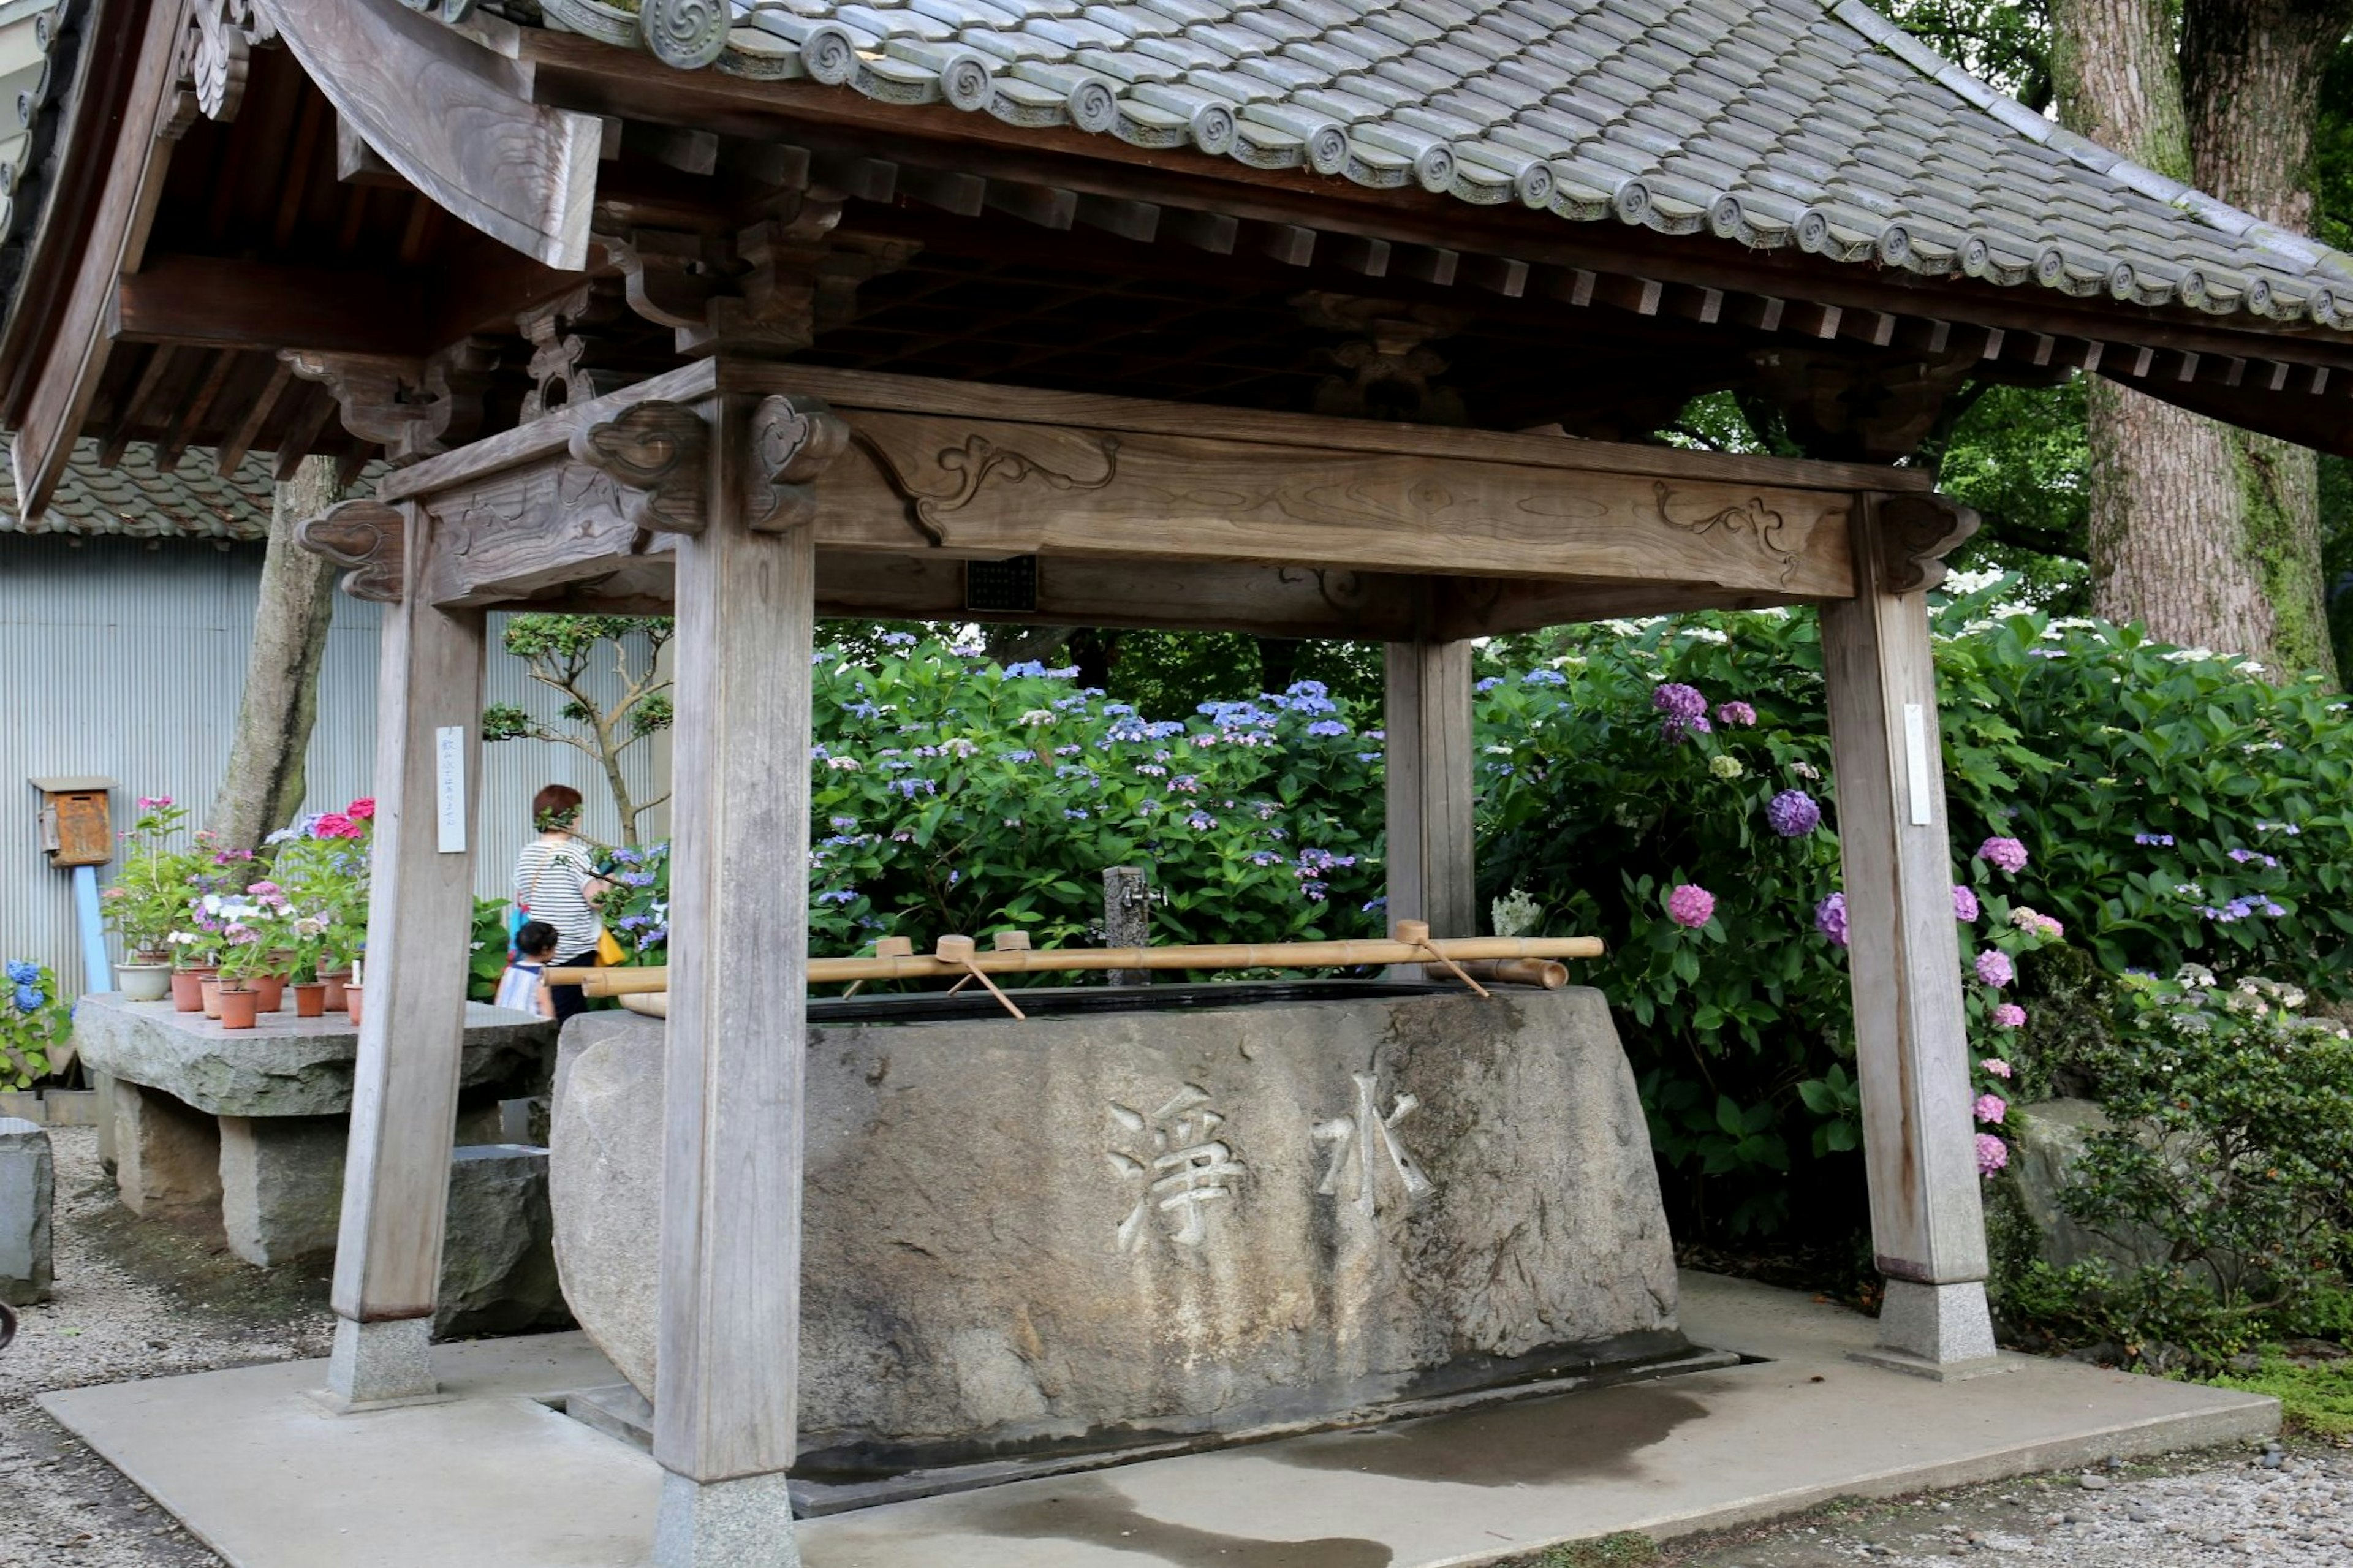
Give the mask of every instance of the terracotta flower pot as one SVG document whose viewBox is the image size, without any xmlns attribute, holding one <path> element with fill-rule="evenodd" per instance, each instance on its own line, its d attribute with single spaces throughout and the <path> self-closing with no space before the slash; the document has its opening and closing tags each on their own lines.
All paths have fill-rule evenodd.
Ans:
<svg viewBox="0 0 2353 1568">
<path fill-rule="evenodd" d="M 315 1018 L 323 1016 L 326 1011 L 325 1004 L 326 985 L 322 983 L 293 984 L 290 988 L 294 996 L 295 1013 L 298 1017 Z"/>
<path fill-rule="evenodd" d="M 201 1010 L 206 1017 L 216 1020 L 221 1016 L 219 996 L 222 983 L 216 972 L 206 975 L 200 981 L 201 992 Z"/>
<path fill-rule="evenodd" d="M 363 986 L 346 984 L 343 988 L 347 1015 L 355 1029 L 362 1023 Z"/>
<path fill-rule="evenodd" d="M 163 1000 L 172 993 L 173 972 L 167 963 L 129 963 L 116 967 L 115 973 L 118 984 L 126 1000 L 133 1002 L 155 1002 Z"/>
<path fill-rule="evenodd" d="M 237 1029 L 256 1027 L 262 993 L 250 985 L 233 984 L 215 986 L 218 1008 L 217 1016 L 224 1028 Z"/>
<path fill-rule="evenodd" d="M 326 1012 L 344 1011 L 345 1005 L 345 983 L 348 978 L 348 971 L 321 973 L 320 980 L 323 987 L 323 1006 Z"/>
<path fill-rule="evenodd" d="M 245 983 L 259 994 L 259 1011 L 268 1013 L 279 1011 L 282 1007 L 287 980 L 283 975 L 255 975 Z"/>
<path fill-rule="evenodd" d="M 213 970 L 203 968 L 183 968 L 173 971 L 171 977 L 171 992 L 175 1009 L 180 1012 L 190 1013 L 201 1011 L 204 1005 L 201 986 L 203 980 L 213 973 Z"/>
</svg>

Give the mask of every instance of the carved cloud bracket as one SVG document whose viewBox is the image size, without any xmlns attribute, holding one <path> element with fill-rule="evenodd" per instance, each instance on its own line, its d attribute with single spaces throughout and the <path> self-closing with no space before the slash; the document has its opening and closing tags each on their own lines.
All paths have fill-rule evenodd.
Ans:
<svg viewBox="0 0 2353 1568">
<path fill-rule="evenodd" d="M 1977 532 L 1981 521 L 1975 510 L 1942 495 L 1909 492 L 1881 497 L 1875 510 L 1876 526 L 1868 534 L 1879 559 L 1878 579 L 1883 592 L 1907 593 L 1936 587 L 1947 573 L 1944 557 Z"/>
<path fill-rule="evenodd" d="M 1788 584 L 1799 562 L 1799 552 L 1782 538 L 1788 522 L 1782 513 L 1770 509 L 1761 498 L 1752 498 L 1746 506 L 1726 506 L 1697 517 L 1679 517 L 1675 514 L 1673 488 L 1663 480 L 1652 484 L 1658 518 L 1669 526 L 1703 538 L 1720 530 L 1726 538 L 1746 536 L 1754 540 L 1757 549 L 1778 565 L 1779 581 Z"/>
<path fill-rule="evenodd" d="M 748 433 L 749 459 L 743 511 L 749 527 L 755 531 L 785 532 L 815 521 L 817 502 L 814 480 L 850 442 L 850 429 L 818 399 L 773 395 L 763 398 L 751 412 Z"/>
<path fill-rule="evenodd" d="M 234 121 L 242 105 L 253 49 L 276 42 L 278 33 L 272 21 L 250 0 L 189 0 L 174 60 L 174 91 L 165 102 L 157 133 L 166 140 L 179 140 L 198 116 L 222 122 Z"/>
<path fill-rule="evenodd" d="M 650 399 L 632 405 L 609 420 L 582 426 L 573 434 L 568 447 L 573 459 L 610 476 L 622 487 L 625 514 L 636 527 L 653 531 L 699 536 L 710 523 L 707 498 L 711 426 L 691 405 Z"/>
<path fill-rule="evenodd" d="M 342 582 L 342 590 L 352 597 L 383 603 L 398 603 L 403 595 L 406 542 L 406 516 L 398 508 L 368 499 L 353 499 L 296 525 L 295 539 L 301 547 L 349 570 Z"/>
<path fill-rule="evenodd" d="M 363 439 L 381 445 L 391 461 L 403 465 L 462 446 L 482 432 L 509 345 L 499 339 L 473 336 L 462 339 L 420 363 L 377 356 L 284 350 L 279 354 L 298 378 L 324 384 L 337 402 L 343 428 Z"/>
</svg>

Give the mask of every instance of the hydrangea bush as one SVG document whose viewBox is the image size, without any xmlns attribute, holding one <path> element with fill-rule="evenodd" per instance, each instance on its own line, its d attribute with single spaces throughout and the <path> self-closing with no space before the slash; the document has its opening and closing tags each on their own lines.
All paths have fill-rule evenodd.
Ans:
<svg viewBox="0 0 2353 1568">
<path fill-rule="evenodd" d="M 908 936 L 923 951 L 940 935 L 1021 928 L 1040 946 L 1100 941 L 1103 869 L 1129 863 L 1152 868 L 1154 940 L 1165 942 L 1295 941 L 1377 934 L 1386 924 L 1380 909 L 1381 738 L 1315 680 L 1251 700 L 1212 702 L 1187 718 L 1152 719 L 1036 662 L 997 667 L 979 649 L 891 633 L 876 655 L 854 659 L 830 648 L 817 655 L 811 868 L 811 952 L 857 952 L 885 933 Z M 607 869 L 623 891 L 604 911 L 622 941 L 649 957 L 668 940 L 668 852 L 616 850 Z"/>
<path fill-rule="evenodd" d="M 0 1089 L 26 1089 L 47 1074 L 52 1060 L 68 1039 L 70 1028 L 71 1006 L 60 994 L 55 973 L 47 967 L 21 959 L 5 964 L 5 985 L 0 987 Z"/>
</svg>

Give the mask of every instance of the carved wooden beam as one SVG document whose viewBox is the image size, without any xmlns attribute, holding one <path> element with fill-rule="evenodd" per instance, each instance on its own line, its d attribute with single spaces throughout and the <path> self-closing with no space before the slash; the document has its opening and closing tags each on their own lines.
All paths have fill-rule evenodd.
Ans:
<svg viewBox="0 0 2353 1568">
<path fill-rule="evenodd" d="M 1894 592 L 1905 593 L 1936 587 L 1946 576 L 1945 556 L 1977 532 L 1981 521 L 1975 510 L 1944 495 L 1913 493 L 1875 498 L 1871 512 L 1871 535 L 1882 564 L 1881 578 Z"/>
<path fill-rule="evenodd" d="M 572 459 L 609 478 L 622 489 L 622 514 L 636 527 L 655 532 L 701 534 L 709 524 L 708 500 L 710 426 L 699 410 L 681 403 L 650 400 L 634 404 L 612 418 L 582 425 L 573 434 L 568 447 Z"/>
<path fill-rule="evenodd" d="M 363 440 L 381 445 L 391 460 L 405 464 L 464 445 L 482 429 L 510 342 L 475 335 L 461 340 L 421 361 L 385 355 L 283 350 L 280 356 L 299 378 L 325 385 L 336 402 L 344 428 Z"/>
<path fill-rule="evenodd" d="M 296 541 L 302 547 L 350 570 L 342 581 L 343 591 L 355 598 L 397 604 L 402 595 L 406 521 L 401 509 L 368 499 L 354 499 L 296 525 Z"/>
</svg>

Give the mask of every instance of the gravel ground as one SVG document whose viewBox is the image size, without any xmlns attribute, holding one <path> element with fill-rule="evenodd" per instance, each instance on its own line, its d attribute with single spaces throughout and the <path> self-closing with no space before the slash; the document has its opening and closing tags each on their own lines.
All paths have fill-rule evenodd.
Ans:
<svg viewBox="0 0 2353 1568">
<path fill-rule="evenodd" d="M 1563 1551 L 1525 1568 L 1571 1568 L 1639 1561 L 1659 1568 L 1822 1568 L 1865 1563 L 1890 1568 L 1922 1568 L 1983 1554 L 2004 1563 L 2064 1564 L 2071 1568 L 2170 1568 L 2230 1563 L 2295 1568 L 2353 1564 L 2353 1451 L 2293 1440 L 2283 1447 L 2200 1451 L 1881 1501 L 1835 1503 L 1795 1521 L 1672 1541 L 1649 1557 L 1593 1547 Z"/>
<path fill-rule="evenodd" d="M 50 1302 L 21 1310 L 20 1337 L 0 1358 L 0 1568 L 216 1568 L 220 1560 L 188 1536 L 135 1487 L 41 1413 L 31 1401 L 38 1392 L 326 1354 L 331 1333 L 324 1279 L 316 1271 L 253 1269 L 227 1253 L 220 1232 L 133 1221 L 116 1201 L 113 1181 L 100 1167 L 93 1128 L 51 1129 L 57 1167 L 56 1294 Z"/>
<path fill-rule="evenodd" d="M 93 1129 L 53 1129 L 58 1166 L 57 1297 L 24 1312 L 20 1338 L 0 1359 L 0 1568 L 217 1568 L 221 1561 L 174 1524 L 142 1492 L 38 1411 L 32 1396 L 47 1390 L 324 1355 L 332 1334 L 322 1270 L 255 1269 L 229 1256 L 219 1232 L 132 1220 L 98 1162 Z M 1675 1568 L 1825 1568 L 1861 1562 L 1910 1568 L 1979 1554 L 2072 1568 L 2154 1568 L 2235 1562 L 2293 1568 L 2353 1565 L 2353 1450 L 2296 1442 L 2273 1450 L 2215 1450 L 1894 1500 L 1835 1504 L 1799 1520 L 1668 1542 L 1649 1561 Z M 1567 1568 L 1628 1558 L 1577 1553 L 1551 1557 Z"/>
</svg>

